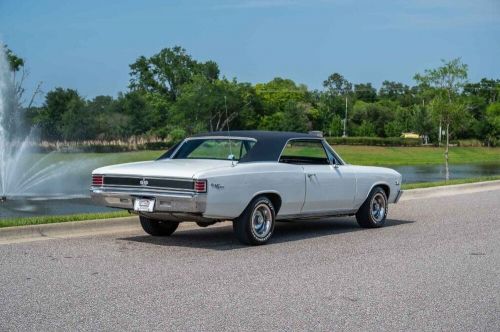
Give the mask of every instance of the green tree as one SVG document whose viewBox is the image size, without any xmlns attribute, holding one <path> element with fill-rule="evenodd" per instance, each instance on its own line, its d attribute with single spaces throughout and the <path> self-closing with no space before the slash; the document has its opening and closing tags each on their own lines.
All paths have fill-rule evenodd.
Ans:
<svg viewBox="0 0 500 332">
<path fill-rule="evenodd" d="M 126 127 L 123 133 L 126 136 L 132 136 L 143 135 L 162 125 L 156 122 L 156 111 L 150 100 L 151 94 L 145 93 L 142 91 L 132 91 L 125 94 L 120 94 L 113 106 L 113 112 L 122 115 L 121 120 L 128 119 Z"/>
<path fill-rule="evenodd" d="M 489 145 L 492 143 L 498 144 L 500 137 L 500 102 L 496 102 L 489 105 L 486 111 L 486 118 L 490 127 L 490 129 L 487 134 L 488 144 Z"/>
<path fill-rule="evenodd" d="M 195 75 L 201 75 L 210 80 L 217 80 L 219 73 L 218 65 L 212 61 L 208 61 L 204 63 L 197 62 L 187 53 L 185 49 L 179 46 L 171 48 L 164 48 L 158 53 L 148 58 L 141 56 L 134 63 L 130 65 L 131 72 L 130 73 L 131 78 L 129 87 L 133 90 L 140 90 L 152 93 L 158 93 L 167 96 L 172 102 L 178 98 L 182 85 L 191 81 Z"/>
<path fill-rule="evenodd" d="M 372 85 L 371 83 L 362 83 L 360 84 L 355 84 L 354 87 L 354 93 L 357 100 L 360 100 L 366 102 L 375 102 L 377 99 L 377 94 L 376 90 Z"/>
<path fill-rule="evenodd" d="M 457 123 L 457 119 L 461 116 L 466 116 L 464 107 L 462 103 L 458 101 L 458 95 L 460 91 L 464 86 L 466 82 L 468 74 L 468 69 L 467 65 L 462 63 L 460 57 L 449 61 L 442 60 L 442 66 L 434 69 L 426 69 L 423 74 L 415 74 L 414 79 L 418 82 L 433 89 L 434 97 L 432 108 L 435 116 L 444 127 L 446 132 L 446 138 L 445 159 L 448 163 L 449 149 L 449 143 L 450 131 L 452 125 Z"/>
<path fill-rule="evenodd" d="M 40 126 L 42 138 L 52 140 L 58 140 L 63 138 L 62 120 L 65 113 L 69 111 L 73 111 L 83 103 L 82 99 L 76 90 L 70 89 L 64 89 L 59 87 L 47 93 L 43 106 L 33 120 Z"/>
<path fill-rule="evenodd" d="M 299 103 L 291 101 L 285 106 L 284 113 L 284 119 L 283 123 L 282 130 L 286 131 L 301 132 L 306 132 L 309 128 L 309 120 L 307 116 L 307 110 L 309 106 L 307 103 Z"/>
<path fill-rule="evenodd" d="M 353 127 L 361 125 L 366 122 L 365 128 L 368 128 L 368 124 L 371 124 L 370 129 L 373 129 L 374 135 L 369 134 L 372 136 L 386 137 L 387 135 L 385 131 L 385 125 L 394 119 L 394 114 L 390 109 L 396 107 L 394 103 L 388 102 L 369 103 L 358 100 L 354 105 L 351 117 Z M 356 135 L 359 135 L 359 130 L 356 130 Z"/>
<path fill-rule="evenodd" d="M 251 86 L 246 83 L 239 83 L 235 80 L 230 81 L 226 79 L 209 81 L 205 76 L 197 75 L 192 82 L 185 84 L 182 88 L 180 96 L 172 108 L 172 115 L 173 121 L 176 125 L 186 129 L 189 134 L 201 131 L 215 131 L 226 130 L 227 128 L 236 129 L 240 128 L 253 129 L 258 125 L 261 116 L 261 112 L 258 108 L 259 104 L 255 92 Z"/>
<path fill-rule="evenodd" d="M 336 136 L 338 137 L 342 135 L 343 131 L 343 120 L 345 120 L 338 115 L 336 114 L 331 118 L 325 131 L 328 133 L 328 136 Z"/>
<path fill-rule="evenodd" d="M 85 102 L 82 97 L 77 96 L 68 100 L 65 106 L 64 112 L 61 116 L 60 123 L 58 127 L 62 138 L 65 140 L 76 140 L 74 141 L 91 139 L 95 137 L 95 130 L 94 126 L 95 124 L 94 117 L 85 106 Z"/>
<path fill-rule="evenodd" d="M 356 134 L 356 136 L 365 137 L 372 137 L 376 136 L 375 127 L 371 122 L 364 120 L 363 120 L 361 124 L 357 127 L 355 132 Z"/>
<path fill-rule="evenodd" d="M 23 68 L 25 64 L 23 59 L 15 54 L 14 52 L 5 45 L 4 47 L 8 62 L 9 62 L 10 67 L 13 72 L 17 72 Z"/>
<path fill-rule="evenodd" d="M 379 99 L 388 99 L 393 101 L 397 101 L 400 105 L 406 107 L 414 104 L 415 100 L 413 93 L 409 86 L 399 82 L 384 80 L 379 91 Z"/>
<path fill-rule="evenodd" d="M 265 114 L 271 114 L 275 112 L 282 111 L 288 106 L 289 102 L 308 102 L 308 91 L 306 85 L 297 85 L 294 81 L 277 77 L 267 83 L 262 83 L 256 84 L 255 88 L 257 96 L 261 99 L 265 110 Z"/>
<path fill-rule="evenodd" d="M 332 112 L 329 116 L 337 115 L 343 117 L 343 122 L 347 121 L 348 111 L 350 105 L 352 106 L 353 99 L 352 97 L 353 93 L 352 84 L 348 81 L 341 75 L 338 73 L 333 73 L 323 82 L 323 86 L 326 90 L 326 94 L 328 97 L 328 110 Z M 330 123 L 327 130 L 330 132 L 333 130 Z M 348 124 L 346 122 L 343 126 Z"/>
<path fill-rule="evenodd" d="M 344 96 L 352 92 L 352 83 L 345 79 L 341 74 L 337 73 L 333 73 L 323 82 L 323 86 L 330 95 L 337 96 Z"/>
<path fill-rule="evenodd" d="M 430 113 L 427 107 L 416 105 L 417 106 L 413 106 L 414 110 L 415 121 L 415 125 L 414 130 L 421 135 L 424 135 L 430 138 L 433 127 L 432 119 L 429 113 Z"/>
</svg>

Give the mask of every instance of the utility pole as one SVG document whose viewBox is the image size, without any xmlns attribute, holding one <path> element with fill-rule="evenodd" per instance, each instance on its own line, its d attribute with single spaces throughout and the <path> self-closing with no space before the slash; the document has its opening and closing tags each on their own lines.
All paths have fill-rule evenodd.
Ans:
<svg viewBox="0 0 500 332">
<path fill-rule="evenodd" d="M 343 136 L 341 137 L 347 137 L 346 132 L 347 117 L 348 103 L 347 95 L 346 93 L 345 100 L 345 116 L 343 130 Z"/>
</svg>

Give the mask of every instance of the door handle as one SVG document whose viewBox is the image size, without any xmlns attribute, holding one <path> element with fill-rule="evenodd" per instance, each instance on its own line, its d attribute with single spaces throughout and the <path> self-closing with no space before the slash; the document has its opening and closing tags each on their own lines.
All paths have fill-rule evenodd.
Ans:
<svg viewBox="0 0 500 332">
<path fill-rule="evenodd" d="M 313 176 L 317 176 L 316 175 L 315 173 L 308 173 L 307 175 L 310 180 Z"/>
</svg>

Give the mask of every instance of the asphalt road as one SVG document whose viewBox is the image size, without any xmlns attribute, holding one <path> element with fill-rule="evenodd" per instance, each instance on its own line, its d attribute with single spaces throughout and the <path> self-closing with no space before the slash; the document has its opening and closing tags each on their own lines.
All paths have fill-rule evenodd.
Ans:
<svg viewBox="0 0 500 332">
<path fill-rule="evenodd" d="M 500 331 L 500 190 L 404 201 L 390 209 L 387 228 L 361 231 L 353 218 L 346 218 L 278 225 L 274 238 L 269 245 L 258 247 L 243 247 L 234 239 L 230 226 L 180 231 L 170 238 L 152 238 L 138 231 L 111 235 L 0 245 L 0 330 L 215 330 L 325 330 L 392 330 Z"/>
</svg>

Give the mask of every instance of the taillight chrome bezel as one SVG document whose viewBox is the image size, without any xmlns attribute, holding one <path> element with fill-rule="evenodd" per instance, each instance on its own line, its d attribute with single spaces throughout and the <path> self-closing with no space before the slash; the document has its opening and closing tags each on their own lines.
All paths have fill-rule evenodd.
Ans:
<svg viewBox="0 0 500 332">
<path fill-rule="evenodd" d="M 198 193 L 206 193 L 207 191 L 207 180 L 205 179 L 199 179 L 194 181 L 194 185 L 193 187 L 195 192 Z"/>
<path fill-rule="evenodd" d="M 103 175 L 93 174 L 92 177 L 92 186 L 97 187 L 102 187 L 104 184 L 104 177 Z"/>
</svg>

